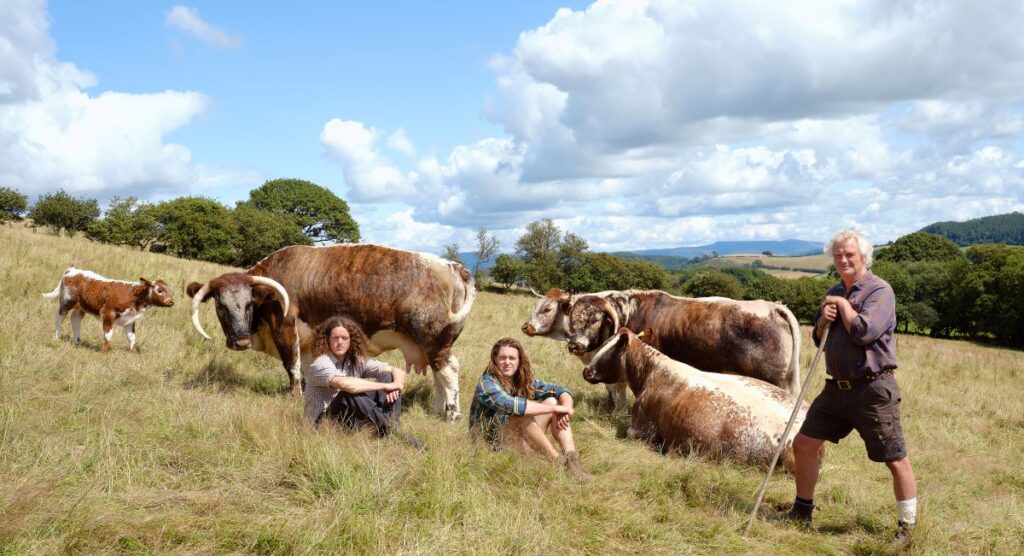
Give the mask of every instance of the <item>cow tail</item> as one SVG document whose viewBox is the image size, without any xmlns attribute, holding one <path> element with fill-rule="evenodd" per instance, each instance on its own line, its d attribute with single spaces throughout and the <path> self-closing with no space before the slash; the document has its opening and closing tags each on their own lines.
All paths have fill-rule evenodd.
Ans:
<svg viewBox="0 0 1024 556">
<path fill-rule="evenodd" d="M 450 322 L 454 323 L 464 321 L 470 311 L 475 300 L 475 282 L 472 274 L 463 265 L 453 264 L 450 265 L 455 283 L 461 283 L 465 292 L 461 307 L 454 313 L 450 313 Z M 452 305 L 454 306 L 456 301 L 453 295 Z M 453 294 L 455 293 L 455 288 L 453 288 Z"/>
<path fill-rule="evenodd" d="M 66 276 L 70 273 L 76 269 L 72 267 L 66 270 L 62 275 L 55 288 L 50 292 L 41 294 L 43 298 L 51 299 L 58 296 L 62 287 L 64 278 Z"/>
<path fill-rule="evenodd" d="M 799 394 L 801 389 L 800 355 L 801 339 L 801 333 L 798 321 L 791 310 L 783 306 L 782 311 L 789 324 L 792 338 L 792 353 L 789 368 L 791 372 L 791 378 L 788 390 L 795 396 Z"/>
</svg>

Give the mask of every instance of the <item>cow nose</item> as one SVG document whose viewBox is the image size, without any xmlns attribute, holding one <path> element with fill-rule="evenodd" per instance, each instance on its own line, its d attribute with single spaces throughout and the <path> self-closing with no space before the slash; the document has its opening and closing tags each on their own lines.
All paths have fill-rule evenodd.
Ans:
<svg viewBox="0 0 1024 556">
<path fill-rule="evenodd" d="M 245 349 L 249 347 L 251 343 L 251 339 L 247 337 L 246 338 L 242 338 L 234 340 L 234 345 L 236 349 Z"/>
<path fill-rule="evenodd" d="M 585 348 L 580 343 L 575 341 L 572 341 L 568 343 L 567 347 L 570 352 L 574 354 L 580 354 L 584 353 Z"/>
<path fill-rule="evenodd" d="M 524 323 L 521 328 L 523 333 L 529 336 L 534 336 L 536 333 L 536 329 L 532 324 L 528 323 Z"/>
</svg>

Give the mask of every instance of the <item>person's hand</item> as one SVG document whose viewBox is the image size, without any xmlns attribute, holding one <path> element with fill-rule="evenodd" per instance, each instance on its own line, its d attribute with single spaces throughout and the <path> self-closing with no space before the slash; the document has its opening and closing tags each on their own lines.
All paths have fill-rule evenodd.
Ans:
<svg viewBox="0 0 1024 556">
<path fill-rule="evenodd" d="M 574 413 L 573 407 L 566 405 L 560 405 L 562 404 L 554 406 L 553 410 L 554 416 L 553 415 L 555 430 L 558 431 L 565 430 L 570 426 L 571 418 Z"/>
<path fill-rule="evenodd" d="M 388 404 L 393 403 L 399 399 L 405 384 L 397 382 L 390 383 L 382 383 L 382 390 L 386 392 L 385 399 Z"/>
</svg>

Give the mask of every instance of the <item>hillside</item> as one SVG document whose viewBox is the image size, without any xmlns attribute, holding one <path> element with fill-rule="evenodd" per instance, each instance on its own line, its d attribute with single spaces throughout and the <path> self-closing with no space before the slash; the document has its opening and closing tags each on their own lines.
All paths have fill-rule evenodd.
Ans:
<svg viewBox="0 0 1024 556">
<path fill-rule="evenodd" d="M 829 450 L 819 489 L 818 533 L 759 520 L 748 538 L 740 536 L 765 470 L 710 460 L 698 455 L 666 457 L 624 436 L 629 417 L 603 411 L 604 389 L 582 381 L 579 362 L 554 341 L 524 338 L 518 329 L 535 305 L 532 296 L 479 293 L 467 327 L 454 349 L 461 363 L 462 412 L 468 413 L 472 391 L 494 341 L 507 334 L 523 340 L 539 377 L 570 387 L 578 397 L 574 428 L 585 466 L 597 479 L 582 487 L 539 458 L 491 451 L 468 440 L 465 421 L 447 425 L 429 416 L 430 380 L 414 375 L 405 396 L 404 426 L 430 444 L 425 454 L 391 440 L 379 441 L 334 430 L 309 431 L 301 420 L 301 403 L 288 395 L 281 364 L 263 355 L 226 351 L 213 309 L 204 305 L 200 319 L 215 341 L 204 341 L 190 326 L 185 284 L 220 274 L 226 267 L 37 233 L 20 226 L 0 226 L 0 474 L 0 552 L 7 554 L 102 553 L 340 553 L 475 554 L 542 553 L 743 554 L 880 554 L 893 525 L 894 506 L 885 467 L 869 463 L 857 435 Z M 1024 352 L 900 335 L 899 354 L 906 432 L 920 486 L 920 523 L 915 534 L 918 551 L 931 554 L 1024 553 L 1024 521 L 1019 456 L 1024 449 L 1024 412 L 1018 394 L 1024 387 Z M 68 322 L 59 341 L 52 340 L 55 303 L 38 295 L 53 288 L 64 268 L 73 265 L 116 278 L 165 278 L 178 300 L 170 309 L 151 309 L 137 327 L 141 354 L 128 353 L 119 328 L 110 354 L 100 354 L 100 323 L 92 317 L 83 321 L 81 348 L 70 344 Z M 764 512 L 792 500 L 792 477 L 776 471 L 763 504 Z M 814 354 L 805 327 L 804 369 Z M 819 391 L 823 377 L 819 368 L 810 390 Z"/>
<path fill-rule="evenodd" d="M 961 222 L 951 221 L 938 222 L 924 227 L 920 231 L 936 234 L 947 238 L 962 247 L 982 243 L 1004 243 L 1010 245 L 1024 245 L 1024 214 L 1017 212 L 978 218 Z"/>
</svg>

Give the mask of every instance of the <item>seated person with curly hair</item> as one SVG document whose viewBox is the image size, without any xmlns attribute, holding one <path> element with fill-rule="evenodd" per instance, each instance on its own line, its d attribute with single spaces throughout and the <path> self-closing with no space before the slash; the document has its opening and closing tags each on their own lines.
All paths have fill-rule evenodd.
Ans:
<svg viewBox="0 0 1024 556">
<path fill-rule="evenodd" d="M 405 386 L 406 371 L 366 357 L 369 341 L 359 324 L 345 316 L 334 316 L 318 326 L 314 351 L 317 356 L 305 373 L 305 417 L 311 424 L 318 425 L 325 420 L 336 421 L 354 430 L 372 426 L 380 437 L 395 433 L 400 421 L 401 405 L 401 393 Z M 403 440 L 417 447 L 423 448 L 422 442 L 402 434 Z"/>
<path fill-rule="evenodd" d="M 570 424 L 574 403 L 571 392 L 565 388 L 533 378 L 532 366 L 521 344 L 515 339 L 507 337 L 501 339 L 492 347 L 490 361 L 476 387 L 470 411 L 469 426 L 471 432 L 482 435 L 492 447 L 506 446 L 521 452 L 540 452 L 552 461 L 560 461 L 576 479 L 587 482 L 594 478 L 581 467 Z M 552 435 L 565 452 L 562 457 L 544 432 L 550 428 Z"/>
</svg>

